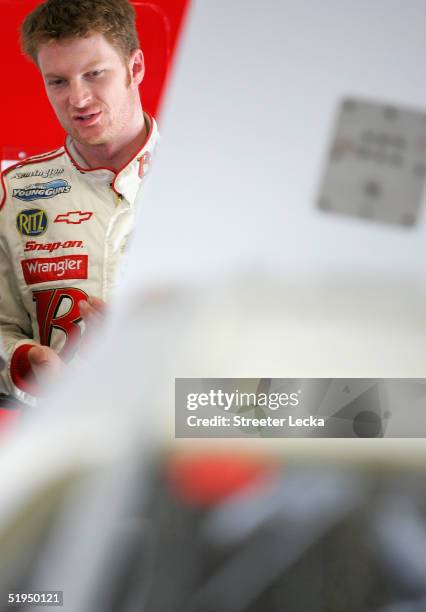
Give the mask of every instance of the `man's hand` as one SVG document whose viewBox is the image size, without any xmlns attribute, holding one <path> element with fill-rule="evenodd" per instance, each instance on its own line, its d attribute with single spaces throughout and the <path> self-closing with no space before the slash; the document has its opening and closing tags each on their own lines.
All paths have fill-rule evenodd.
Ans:
<svg viewBox="0 0 426 612">
<path fill-rule="evenodd" d="M 81 350 L 83 351 L 87 349 L 90 345 L 93 334 L 93 332 L 97 330 L 105 320 L 107 309 L 106 303 L 101 299 L 93 296 L 89 296 L 87 301 L 80 301 L 79 304 L 80 314 L 85 324 L 85 331 L 82 339 Z"/>
<path fill-rule="evenodd" d="M 38 345 L 31 348 L 28 353 L 28 357 L 34 374 L 38 382 L 44 384 L 52 382 L 62 374 L 64 367 L 64 363 L 57 353 L 51 347 Z"/>
<path fill-rule="evenodd" d="M 107 307 L 105 302 L 101 299 L 93 296 L 89 296 L 87 301 L 80 301 L 79 303 L 80 313 L 82 318 L 87 326 L 91 326 L 92 324 L 101 323 L 104 319 L 106 315 L 106 311 Z"/>
<path fill-rule="evenodd" d="M 28 351 L 28 358 L 33 372 L 38 383 L 45 385 L 52 383 L 60 376 L 62 375 L 65 368 L 65 364 L 56 351 L 47 346 L 39 345 L 35 345 Z M 79 301 L 80 314 L 86 325 L 85 340 L 91 331 L 102 323 L 106 315 L 106 303 L 102 300 L 96 297 L 90 296 L 87 301 Z"/>
</svg>

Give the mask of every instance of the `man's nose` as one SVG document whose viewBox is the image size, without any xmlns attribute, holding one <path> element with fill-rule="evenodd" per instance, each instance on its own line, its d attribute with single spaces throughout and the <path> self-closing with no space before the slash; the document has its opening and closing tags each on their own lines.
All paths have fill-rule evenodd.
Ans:
<svg viewBox="0 0 426 612">
<path fill-rule="evenodd" d="M 70 82 L 69 97 L 69 101 L 71 105 L 76 108 L 83 108 L 89 104 L 91 100 L 91 93 L 90 89 L 86 83 L 80 81 L 78 82 Z"/>
</svg>

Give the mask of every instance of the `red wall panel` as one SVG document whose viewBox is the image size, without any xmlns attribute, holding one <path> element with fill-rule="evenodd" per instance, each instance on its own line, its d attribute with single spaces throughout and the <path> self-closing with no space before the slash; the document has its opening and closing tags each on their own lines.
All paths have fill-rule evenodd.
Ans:
<svg viewBox="0 0 426 612">
<path fill-rule="evenodd" d="M 3 94 L 0 98 L 1 121 L 0 134 L 0 159 L 16 159 L 55 148 L 63 143 L 64 133 L 49 105 L 40 76 L 36 67 L 22 55 L 19 45 L 19 28 L 24 16 L 42 1 L 39 0 L 0 0 L 0 38 L 2 42 L 3 58 L 1 70 Z M 166 84 L 178 38 L 190 0 L 155 0 L 151 2 L 140 2 L 136 0 L 132 2 L 136 9 L 139 35 L 146 62 L 146 75 L 141 87 L 141 91 L 144 108 L 153 114 L 157 115 Z"/>
</svg>

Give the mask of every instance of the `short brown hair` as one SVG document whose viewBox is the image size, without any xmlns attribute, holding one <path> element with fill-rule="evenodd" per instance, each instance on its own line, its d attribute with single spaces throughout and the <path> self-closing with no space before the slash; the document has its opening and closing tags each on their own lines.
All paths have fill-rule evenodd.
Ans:
<svg viewBox="0 0 426 612">
<path fill-rule="evenodd" d="M 37 55 L 41 45 L 51 40 L 68 39 L 83 37 L 91 33 L 100 33 L 127 59 L 132 51 L 139 48 L 139 42 L 135 23 L 136 19 L 135 10 L 128 0 L 47 0 L 26 16 L 21 28 L 21 43 L 24 52 L 37 64 Z"/>
</svg>

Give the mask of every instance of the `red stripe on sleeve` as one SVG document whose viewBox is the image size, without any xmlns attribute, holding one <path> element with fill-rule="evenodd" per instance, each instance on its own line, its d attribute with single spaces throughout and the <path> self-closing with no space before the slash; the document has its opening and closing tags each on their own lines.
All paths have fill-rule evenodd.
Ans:
<svg viewBox="0 0 426 612">
<path fill-rule="evenodd" d="M 11 369 L 10 367 L 12 381 L 17 388 L 25 392 L 33 395 L 37 395 L 39 388 L 34 375 L 32 369 L 28 356 L 29 350 L 34 346 L 31 344 L 22 344 L 13 353 L 11 361 Z"/>
</svg>

